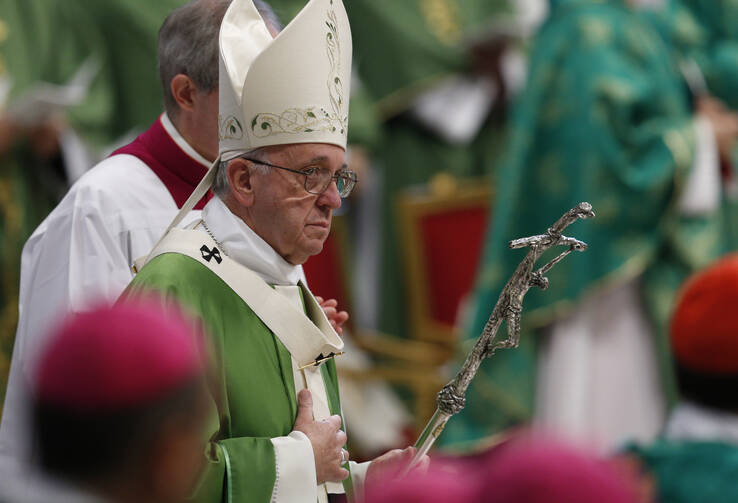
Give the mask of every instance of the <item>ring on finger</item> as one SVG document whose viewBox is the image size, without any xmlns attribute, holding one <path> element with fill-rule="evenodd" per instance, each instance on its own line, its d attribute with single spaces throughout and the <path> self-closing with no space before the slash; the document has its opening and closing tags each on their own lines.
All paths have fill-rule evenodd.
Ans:
<svg viewBox="0 0 738 503">
<path fill-rule="evenodd" d="M 348 453 L 345 449 L 341 449 L 340 454 L 341 455 L 340 462 L 341 465 L 345 464 L 348 460 Z"/>
</svg>

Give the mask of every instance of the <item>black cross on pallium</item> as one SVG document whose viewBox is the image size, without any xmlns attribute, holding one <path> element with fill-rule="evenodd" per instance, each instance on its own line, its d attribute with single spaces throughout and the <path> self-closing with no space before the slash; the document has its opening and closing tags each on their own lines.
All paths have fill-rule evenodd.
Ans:
<svg viewBox="0 0 738 503">
<path fill-rule="evenodd" d="M 200 249 L 202 256 L 206 261 L 210 262 L 213 257 L 219 265 L 223 261 L 219 251 L 217 247 L 213 247 L 211 251 L 206 245 L 202 245 Z"/>
<path fill-rule="evenodd" d="M 318 366 L 323 362 L 332 358 L 335 357 L 335 354 L 336 353 L 332 352 L 325 356 L 321 353 L 315 358 L 314 365 Z"/>
</svg>

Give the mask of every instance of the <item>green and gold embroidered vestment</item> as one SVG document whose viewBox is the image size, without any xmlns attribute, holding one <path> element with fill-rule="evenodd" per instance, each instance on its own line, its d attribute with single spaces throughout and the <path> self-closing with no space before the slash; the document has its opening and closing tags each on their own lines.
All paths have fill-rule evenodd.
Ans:
<svg viewBox="0 0 738 503">
<path fill-rule="evenodd" d="M 663 327 L 679 284 L 689 273 L 725 252 L 727 232 L 723 212 L 688 218 L 679 214 L 676 202 L 692 165 L 696 142 L 692 105 L 671 48 L 649 22 L 620 1 L 552 0 L 550 17 L 542 27 L 532 48 L 528 84 L 514 111 L 507 154 L 496 178 L 497 195 L 490 221 L 483 262 L 466 331 L 469 340 L 477 338 L 505 282 L 525 252 L 508 250 L 509 240 L 544 232 L 552 218 L 581 201 L 591 201 L 598 218 L 572 227 L 570 232 L 590 245 L 588 252 L 566 259 L 549 273 L 550 285 L 547 291 L 532 289 L 525 299 L 523 318 L 524 331 L 542 327 L 570 311 L 585 294 L 641 276 L 644 295 L 656 327 Z M 447 426 L 446 443 L 472 441 L 531 417 L 536 363 L 536 339 L 524 332 L 519 349 L 500 352 L 484 365 L 469 391 L 466 409 Z M 657 339 L 667 384 L 670 366 L 665 340 Z"/>
</svg>

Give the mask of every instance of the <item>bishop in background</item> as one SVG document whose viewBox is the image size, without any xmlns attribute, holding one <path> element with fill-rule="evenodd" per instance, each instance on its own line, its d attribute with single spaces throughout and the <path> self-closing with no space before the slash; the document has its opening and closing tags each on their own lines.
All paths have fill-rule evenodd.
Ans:
<svg viewBox="0 0 738 503">
<path fill-rule="evenodd" d="M 304 281 L 301 266 L 310 256 L 319 253 L 330 230 L 332 214 L 358 181 L 345 164 L 352 46 L 349 23 L 341 0 L 311 0 L 275 39 L 251 0 L 234 0 L 224 17 L 219 36 L 219 157 L 174 222 L 175 226 L 211 185 L 216 196 L 204 208 L 200 219 L 183 228 L 174 227 L 139 265 L 141 269 L 124 294 L 131 297 L 159 292 L 162 302 L 176 302 L 200 319 L 209 339 L 216 370 L 211 392 L 214 414 L 206 453 L 206 467 L 195 497 L 200 501 L 264 502 L 333 501 L 354 497 L 368 480 L 401 471 L 414 455 L 414 448 L 392 451 L 368 463 L 349 463 L 334 360 L 344 346 Z"/>
</svg>

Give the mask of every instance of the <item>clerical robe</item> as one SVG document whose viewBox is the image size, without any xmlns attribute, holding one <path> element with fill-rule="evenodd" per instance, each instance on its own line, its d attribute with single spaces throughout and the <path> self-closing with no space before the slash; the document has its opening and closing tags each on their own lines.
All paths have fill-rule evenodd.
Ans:
<svg viewBox="0 0 738 503">
<path fill-rule="evenodd" d="M 148 254 L 206 171 L 210 163 L 188 145 L 165 114 L 136 140 L 90 170 L 69 191 L 60 203 L 37 228 L 24 246 L 21 262 L 19 318 L 4 409 L 0 426 L 0 461 L 25 461 L 29 454 L 30 436 L 27 415 L 27 391 L 33 374 L 35 359 L 46 338 L 49 327 L 65 312 L 82 310 L 94 301 L 115 301 L 133 277 L 131 267 L 135 259 Z M 204 207 L 204 199 L 196 208 Z"/>
<path fill-rule="evenodd" d="M 0 405 L 4 398 L 17 323 L 21 252 L 24 244 L 33 231 L 60 200 L 71 184 L 97 161 L 101 152 L 128 141 L 133 135 L 145 129 L 159 115 L 161 100 L 156 63 L 157 32 L 166 15 L 186 0 L 110 0 L 102 2 L 95 0 L 5 0 L 0 3 L 0 114 L 11 113 L 14 119 L 28 126 L 37 126 L 52 109 L 64 116 L 64 127 L 59 136 L 60 155 L 49 159 L 35 154 L 28 144 L 27 131 L 23 132 L 15 145 L 0 158 L 0 313 Z M 65 85 L 84 72 L 83 68 L 90 70 L 90 85 L 81 85 L 69 96 L 55 106 L 49 106 L 48 84 Z"/>
<path fill-rule="evenodd" d="M 687 274 L 708 263 L 727 249 L 714 138 L 708 124 L 694 116 L 688 91 L 672 52 L 657 30 L 620 1 L 551 0 L 552 11 L 532 47 L 528 85 L 516 106 L 505 162 L 500 171 L 484 259 L 467 328 L 468 338 L 478 336 L 508 276 L 524 255 L 507 247 L 508 240 L 541 233 L 561 214 L 582 200 L 592 202 L 597 218 L 574 225 L 566 231 L 590 244 L 586 253 L 572 255 L 550 270 L 548 290 L 532 289 L 525 298 L 523 317 L 524 332 L 519 349 L 498 352 L 480 371 L 469 392 L 466 409 L 448 425 L 446 441 L 474 440 L 536 414 L 544 425 L 610 446 L 631 436 L 647 440 L 657 433 L 665 412 L 663 386 L 669 381 L 669 353 L 660 329 L 668 318 L 677 288 Z"/>
<path fill-rule="evenodd" d="M 352 493 L 354 483 L 360 483 L 368 464 L 349 464 L 353 476 L 342 484 L 328 483 L 317 486 L 312 444 L 302 432 L 292 431 L 297 412 L 297 393 L 305 387 L 312 392 L 314 419 L 320 420 L 335 414 L 342 415 L 335 364 L 330 358 L 318 365 L 308 365 L 339 351 L 343 345 L 305 284 L 302 267 L 289 264 L 241 220 L 231 213 L 219 198 L 213 198 L 204 208 L 201 220 L 189 225 L 188 242 L 165 239 L 128 287 L 125 296 L 160 293 L 163 302 L 175 302 L 200 321 L 209 338 L 215 374 L 211 396 L 218 413 L 208 434 L 211 441 L 207 453 L 207 468 L 196 495 L 196 500 L 206 502 L 257 502 L 327 501 L 327 494 Z M 250 285 L 252 280 L 272 294 L 271 284 L 276 291 L 267 302 L 271 307 L 263 311 L 252 303 L 264 300 L 260 294 L 252 298 L 234 290 L 235 285 Z M 314 344 L 334 348 L 303 355 L 302 346 Z M 297 317 L 297 330 L 286 329 L 280 322 L 283 317 L 289 323 Z M 305 322 L 312 331 L 302 332 Z M 241 275 L 249 275 L 245 283 Z"/>
</svg>

